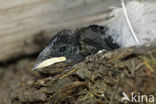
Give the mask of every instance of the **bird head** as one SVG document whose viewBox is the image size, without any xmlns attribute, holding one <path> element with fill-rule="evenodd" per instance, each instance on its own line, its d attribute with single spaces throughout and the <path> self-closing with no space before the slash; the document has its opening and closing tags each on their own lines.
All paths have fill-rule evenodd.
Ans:
<svg viewBox="0 0 156 104">
<path fill-rule="evenodd" d="M 62 31 L 55 35 L 51 40 L 47 47 L 40 53 L 32 70 L 38 69 L 42 69 L 41 68 L 49 66 L 53 64 L 61 62 L 70 64 L 72 63 L 76 63 L 80 61 L 84 60 L 83 54 L 80 51 L 80 47 L 79 43 L 78 38 L 74 37 L 73 32 L 69 30 L 62 30 Z"/>
</svg>

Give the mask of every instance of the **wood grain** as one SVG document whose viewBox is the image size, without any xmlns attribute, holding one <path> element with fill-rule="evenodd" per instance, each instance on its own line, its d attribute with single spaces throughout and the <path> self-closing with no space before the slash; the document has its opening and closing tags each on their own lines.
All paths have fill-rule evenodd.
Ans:
<svg viewBox="0 0 156 104">
<path fill-rule="evenodd" d="M 52 37 L 55 33 L 64 28 L 74 28 L 84 26 L 86 26 L 90 24 L 104 24 L 105 22 L 105 18 L 107 18 L 107 14 L 105 11 L 111 6 L 115 6 L 120 3 L 119 0 L 0 0 L 0 61 L 4 61 L 8 59 L 23 55 L 30 54 L 35 53 L 33 52 L 37 52 L 42 48 L 38 45 L 34 44 L 34 38 L 37 38 L 42 32 L 45 36 Z"/>
</svg>

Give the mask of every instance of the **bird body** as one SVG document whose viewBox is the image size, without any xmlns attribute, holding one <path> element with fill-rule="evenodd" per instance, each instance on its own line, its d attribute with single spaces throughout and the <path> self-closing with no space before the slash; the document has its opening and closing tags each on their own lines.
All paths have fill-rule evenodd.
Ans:
<svg viewBox="0 0 156 104">
<path fill-rule="evenodd" d="M 135 40 L 130 29 L 125 17 L 124 12 L 122 8 L 118 8 L 113 10 L 110 14 L 111 19 L 110 20 L 107 25 L 103 26 L 93 25 L 74 30 L 63 30 L 54 36 L 51 40 L 49 44 L 40 54 L 33 69 L 34 70 L 40 68 L 42 68 L 55 63 L 60 62 L 66 63 L 69 64 L 74 64 L 84 60 L 88 55 L 94 54 L 100 50 L 106 49 L 105 50 L 109 51 L 120 48 L 121 47 L 127 47 L 131 46 L 138 45 Z M 135 1 L 130 1 L 126 6 L 127 14 L 130 20 L 130 21 L 140 45 L 149 42 L 153 41 L 156 37 L 156 6 L 155 8 L 156 2 L 151 2 L 145 1 L 141 2 Z"/>
<path fill-rule="evenodd" d="M 36 63 L 33 69 L 34 70 L 38 68 L 46 67 L 47 66 L 52 64 L 58 62 L 58 60 L 62 60 L 63 55 L 64 56 L 66 60 L 64 60 L 64 63 L 70 64 L 74 64 L 76 63 L 84 60 L 86 56 L 93 54 L 94 54 L 100 50 L 104 49 L 107 50 L 113 50 L 120 47 L 119 46 L 119 45 L 115 43 L 113 43 L 113 41 L 111 37 L 106 36 L 105 31 L 106 33 L 107 28 L 102 26 L 94 25 L 92 25 L 88 27 L 83 27 L 79 29 L 73 30 L 63 30 L 61 31 L 53 37 L 47 47 L 41 52 L 36 61 Z M 51 58 L 55 59 L 54 62 Z M 44 62 L 45 60 L 47 62 Z M 57 57 L 57 61 L 56 59 Z M 50 62 L 51 64 L 49 64 Z M 44 66 L 43 64 L 44 63 Z"/>
</svg>

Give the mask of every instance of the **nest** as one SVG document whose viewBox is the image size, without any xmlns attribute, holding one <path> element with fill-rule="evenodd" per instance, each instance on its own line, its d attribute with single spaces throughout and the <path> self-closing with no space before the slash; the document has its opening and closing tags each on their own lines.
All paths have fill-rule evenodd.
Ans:
<svg viewBox="0 0 156 104">
<path fill-rule="evenodd" d="M 109 52 L 101 51 L 94 55 L 91 55 L 86 58 L 85 61 L 79 63 L 73 66 L 67 66 L 60 63 L 41 70 L 35 73 L 34 79 L 30 81 L 25 80 L 25 81 L 19 84 L 12 90 L 11 97 L 13 104 L 43 104 L 120 104 L 126 104 L 130 102 L 121 100 L 123 96 L 123 92 L 130 96 L 132 92 L 135 94 L 151 95 L 156 96 L 156 90 L 155 88 L 156 84 L 156 42 L 153 43 L 144 45 L 144 46 L 125 48 Z"/>
</svg>

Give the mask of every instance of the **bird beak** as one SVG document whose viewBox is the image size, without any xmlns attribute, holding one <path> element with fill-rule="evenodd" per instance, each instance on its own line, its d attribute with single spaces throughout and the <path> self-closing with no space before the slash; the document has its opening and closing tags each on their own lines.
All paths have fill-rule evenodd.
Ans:
<svg viewBox="0 0 156 104">
<path fill-rule="evenodd" d="M 33 66 L 32 71 L 37 70 L 35 69 L 40 69 L 51 65 L 55 63 L 62 62 L 66 61 L 67 60 L 66 57 L 53 57 L 55 58 L 51 58 L 43 61 L 36 65 L 34 65 L 34 68 Z"/>
</svg>

